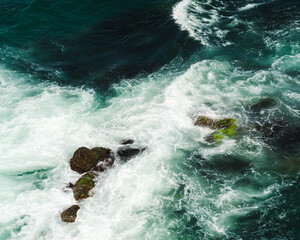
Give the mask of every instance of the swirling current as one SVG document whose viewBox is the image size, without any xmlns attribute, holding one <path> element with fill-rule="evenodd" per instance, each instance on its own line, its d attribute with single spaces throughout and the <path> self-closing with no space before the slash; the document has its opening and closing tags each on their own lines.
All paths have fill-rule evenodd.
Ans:
<svg viewBox="0 0 300 240">
<path fill-rule="evenodd" d="M 0 5 L 0 194 L 0 239 L 52 239 L 97 239 L 106 240 L 147 239 L 152 240 L 239 239 L 300 239 L 300 40 L 300 0 L 185 0 L 109 1 L 1 0 Z M 90 148 L 98 146 L 117 149 L 122 139 L 134 139 L 136 145 L 145 147 L 145 151 L 125 163 L 117 159 L 114 165 L 97 177 L 97 184 L 92 191 L 93 196 L 79 202 L 80 208 L 75 223 L 63 223 L 60 218 L 61 211 L 76 203 L 68 184 L 77 180 L 81 175 L 71 170 L 69 161 L 76 149 L 82 146 Z M 238 127 L 234 137 L 225 137 L 219 145 L 208 142 L 207 137 L 214 131 L 206 127 L 195 126 L 194 121 L 199 115 L 215 119 L 234 118 Z"/>
</svg>

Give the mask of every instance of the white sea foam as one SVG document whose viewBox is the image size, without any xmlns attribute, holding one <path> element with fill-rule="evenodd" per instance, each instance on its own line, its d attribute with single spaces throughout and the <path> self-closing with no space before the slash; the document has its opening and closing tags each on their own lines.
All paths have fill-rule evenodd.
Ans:
<svg viewBox="0 0 300 240">
<path fill-rule="evenodd" d="M 173 17 L 176 23 L 180 26 L 182 30 L 188 31 L 189 35 L 193 38 L 201 42 L 201 44 L 208 46 L 212 45 L 212 42 L 211 38 L 217 37 L 219 41 L 226 35 L 227 31 L 219 28 L 218 24 L 222 17 L 219 13 L 223 6 L 213 6 L 211 0 L 200 3 L 199 1 L 191 0 L 183 0 L 173 7 Z M 230 44 L 225 42 L 224 42 L 223 45 Z"/>
<path fill-rule="evenodd" d="M 254 8 L 259 6 L 260 5 L 262 4 L 257 4 L 251 3 L 253 4 L 248 4 L 243 7 L 239 8 L 239 11 L 246 11 Z"/>
<path fill-rule="evenodd" d="M 183 178 L 186 187 L 182 198 L 188 205 L 186 210 L 189 215 L 199 217 L 202 226 L 210 236 L 225 236 L 228 225 L 223 220 L 235 209 L 239 209 L 238 205 L 241 201 L 257 197 L 260 193 L 249 193 L 242 195 L 224 189 L 222 193 L 213 197 L 203 189 L 206 185 L 204 177 L 199 182 L 182 172 L 178 174 L 171 170 L 187 157 L 184 152 L 193 151 L 203 144 L 198 150 L 201 155 L 208 159 L 215 154 L 221 154 L 235 151 L 238 145 L 235 140 L 228 140 L 216 147 L 205 147 L 206 143 L 204 139 L 212 130 L 193 126 L 192 118 L 198 115 L 206 115 L 215 119 L 226 117 L 234 117 L 238 119 L 238 124 L 242 125 L 247 119 L 242 110 L 244 102 L 250 102 L 258 96 L 278 91 L 289 82 L 277 72 L 240 72 L 227 62 L 205 60 L 192 65 L 185 73 L 173 72 L 160 72 L 135 82 L 125 81 L 114 86 L 119 95 L 111 99 L 109 107 L 103 108 L 99 107 L 96 93 L 92 90 L 82 88 L 64 87 L 46 83 L 36 84 L 30 77 L 0 68 L 1 83 L 0 112 L 4 116 L 0 120 L 0 163 L 0 180 L 6 183 L 1 192 L 0 211 L 5 218 L 1 218 L 0 234 L 9 234 L 11 239 L 85 239 L 89 238 L 116 239 L 162 239 L 169 235 L 170 224 L 178 224 L 176 219 L 166 219 L 164 209 L 166 200 L 173 201 L 174 189 L 178 188 L 178 181 Z M 94 190 L 95 196 L 80 203 L 81 208 L 75 223 L 71 224 L 61 223 L 59 215 L 61 211 L 75 203 L 71 191 L 67 191 L 64 187 L 67 183 L 76 181 L 80 175 L 70 170 L 68 162 L 75 149 L 81 146 L 93 147 L 102 146 L 117 149 L 122 138 L 134 138 L 137 145 L 148 147 L 144 153 L 125 164 L 116 163 L 114 167 L 101 175 Z M 248 140 L 246 150 L 258 155 L 261 150 Z M 217 214 L 209 206 L 220 206 Z M 251 209 L 244 208 L 245 213 Z M 240 111 L 232 110 L 240 107 Z M 45 169 L 39 172 L 34 170 Z M 181 199 L 178 204 L 179 210 Z"/>
</svg>

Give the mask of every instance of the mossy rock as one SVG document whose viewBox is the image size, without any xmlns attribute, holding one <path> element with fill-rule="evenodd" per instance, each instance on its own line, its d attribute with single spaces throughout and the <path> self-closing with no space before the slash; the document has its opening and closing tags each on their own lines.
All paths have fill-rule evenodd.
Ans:
<svg viewBox="0 0 300 240">
<path fill-rule="evenodd" d="M 215 121 L 215 125 L 217 129 L 230 128 L 230 126 L 236 122 L 236 119 L 226 118 L 228 119 L 223 119 L 216 122 Z"/>
<path fill-rule="evenodd" d="M 208 127 L 213 129 L 215 128 L 215 124 L 214 120 L 211 119 L 207 117 L 203 116 L 199 116 L 195 122 L 194 125 L 197 126 Z"/>
<path fill-rule="evenodd" d="M 70 160 L 70 165 L 71 169 L 78 172 L 79 173 L 84 173 L 89 171 L 94 167 L 96 166 L 98 161 L 96 157 L 93 152 L 89 149 L 85 147 L 81 147 L 75 151 L 73 156 Z"/>
<path fill-rule="evenodd" d="M 207 127 L 217 131 L 214 132 L 208 137 L 205 139 L 209 142 L 218 144 L 221 143 L 225 136 L 226 137 L 232 137 L 236 135 L 236 131 L 237 125 L 234 123 L 238 120 L 231 118 L 227 118 L 216 121 L 214 121 L 214 120 L 204 116 L 199 116 L 201 117 L 198 117 L 194 125 L 198 126 Z"/>
<path fill-rule="evenodd" d="M 95 171 L 103 172 L 113 165 L 115 159 L 113 154 L 111 150 L 107 148 L 96 147 L 96 148 L 91 149 L 91 150 L 96 158 L 97 158 L 98 163 L 97 164 L 93 169 Z"/>
<path fill-rule="evenodd" d="M 70 223 L 75 221 L 77 217 L 77 213 L 80 208 L 78 205 L 74 205 L 69 208 L 65 210 L 61 213 L 61 219 L 63 222 L 67 222 Z"/>
<path fill-rule="evenodd" d="M 227 127 L 228 128 L 221 129 L 211 134 L 207 139 L 208 142 L 219 144 L 222 142 L 225 137 L 234 137 L 236 134 L 237 125 L 236 124 L 232 124 Z"/>
<path fill-rule="evenodd" d="M 93 154 L 99 163 L 99 161 L 101 161 L 105 160 L 105 159 L 110 157 L 111 155 L 111 149 L 108 148 L 96 147 L 92 149 L 91 150 Z"/>
<path fill-rule="evenodd" d="M 82 177 L 78 179 L 74 186 L 73 193 L 75 200 L 79 200 L 84 199 L 89 197 L 89 191 L 95 186 L 95 182 L 94 180 L 96 176 L 94 173 L 90 172 L 87 173 L 82 176 Z"/>
</svg>

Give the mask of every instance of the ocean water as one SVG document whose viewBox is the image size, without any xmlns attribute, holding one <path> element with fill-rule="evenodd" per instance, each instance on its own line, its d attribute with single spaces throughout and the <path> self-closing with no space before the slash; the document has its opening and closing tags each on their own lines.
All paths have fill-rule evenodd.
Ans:
<svg viewBox="0 0 300 240">
<path fill-rule="evenodd" d="M 300 239 L 300 23 L 300 0 L 189 0 L 105 1 L 1 0 L 0 6 L 0 239 L 54 239 L 99 239 L 103 240 L 136 239 L 162 240 L 225 239 Z M 113 167 L 100 175 L 93 196 L 79 203 L 80 209 L 75 223 L 69 224 L 61 222 L 60 213 L 76 202 L 67 184 L 75 181 L 81 176 L 69 168 L 69 160 L 78 147 L 85 146 L 90 148 L 98 146 L 118 149 L 120 140 L 134 138 L 136 146 L 147 147 L 146 151 L 124 164 L 117 161 Z M 200 114 L 216 119 L 228 117 L 237 119 L 238 130 L 236 136 L 217 145 L 208 144 L 205 139 L 213 130 L 194 126 L 193 122 Z M 255 130 L 255 126 L 260 126 L 261 131 Z"/>
</svg>

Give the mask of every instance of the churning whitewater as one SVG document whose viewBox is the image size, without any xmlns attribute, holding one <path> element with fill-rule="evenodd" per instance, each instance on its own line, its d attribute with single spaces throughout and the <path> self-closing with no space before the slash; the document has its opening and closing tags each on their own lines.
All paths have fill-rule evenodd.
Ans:
<svg viewBox="0 0 300 240">
<path fill-rule="evenodd" d="M 44 3 L 36 0 L 12 3 L 6 0 L 1 7 L 0 28 L 0 195 L 0 239 L 50 239 L 101 239 L 105 240 L 154 239 L 299 239 L 300 195 L 299 183 L 300 151 L 300 1 L 268 0 L 214 0 L 150 1 L 146 3 L 132 1 L 73 3 L 66 1 Z M 70 159 L 77 148 L 84 146 L 88 148 L 103 147 L 117 150 L 122 139 L 134 139 L 134 145 L 147 149 L 126 163 L 117 159 L 113 166 L 97 176 L 97 184 L 91 191 L 91 196 L 77 203 L 68 184 L 76 182 L 81 175 L 70 168 Z M 224 138 L 221 143 L 215 144 L 206 140 L 215 130 L 193 124 L 200 115 L 216 120 L 227 118 L 237 119 L 236 136 Z M 60 217 L 62 210 L 78 203 L 80 207 L 75 223 L 63 223 Z M 86 17 L 87 23 L 79 25 Z M 138 72 L 132 71 L 135 65 Z"/>
</svg>

